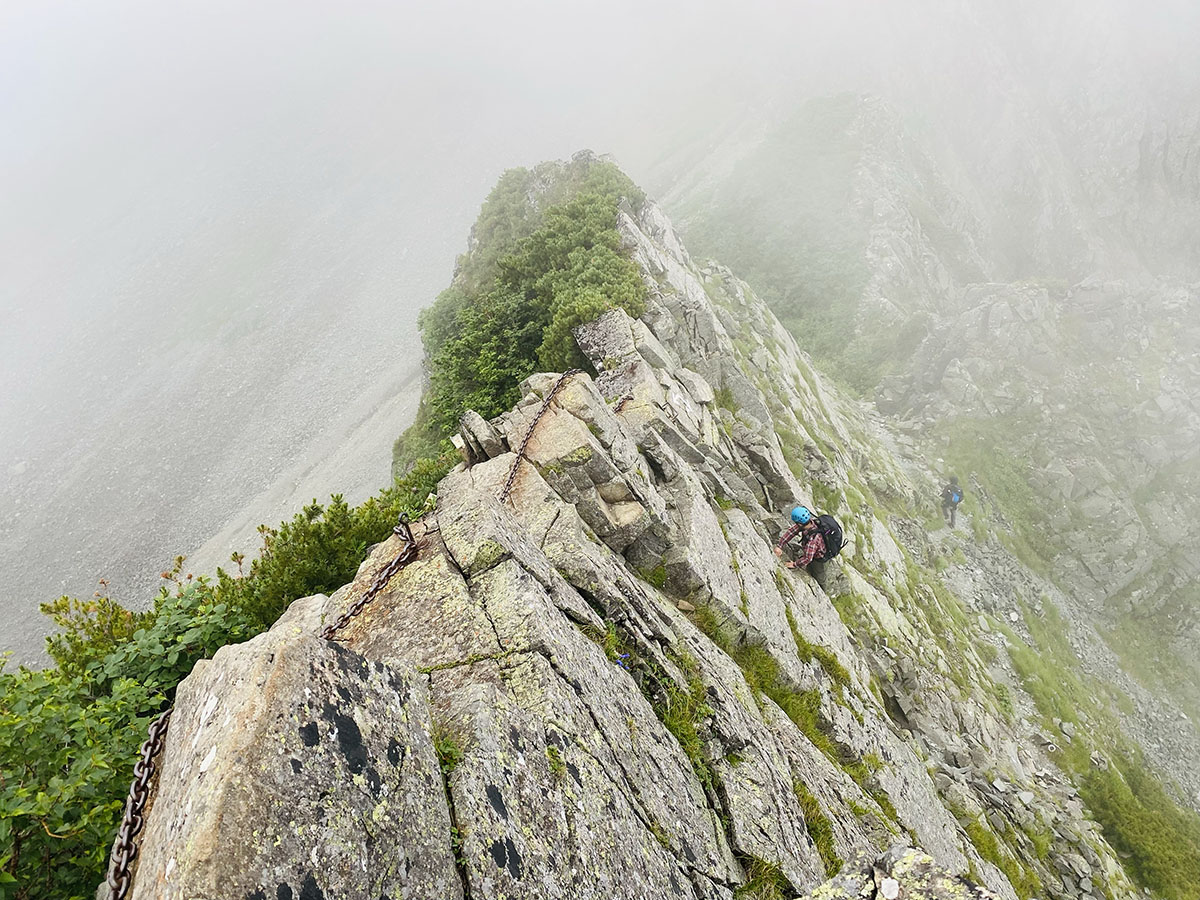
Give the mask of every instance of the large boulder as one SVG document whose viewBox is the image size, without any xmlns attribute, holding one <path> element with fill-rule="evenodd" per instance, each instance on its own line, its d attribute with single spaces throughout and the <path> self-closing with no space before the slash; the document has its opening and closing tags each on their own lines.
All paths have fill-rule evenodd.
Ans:
<svg viewBox="0 0 1200 900">
<path fill-rule="evenodd" d="M 319 897 L 376 900 L 380 897 L 457 900 L 464 896 L 452 853 L 450 812 L 433 743 L 425 682 L 403 663 L 382 664 L 315 635 L 318 622 L 310 613 L 324 605 L 324 596 L 303 601 L 267 634 L 219 651 L 211 661 L 204 662 L 179 686 L 153 805 L 147 817 L 132 896 L 136 900 L 188 900 L 199 897 Z"/>
</svg>

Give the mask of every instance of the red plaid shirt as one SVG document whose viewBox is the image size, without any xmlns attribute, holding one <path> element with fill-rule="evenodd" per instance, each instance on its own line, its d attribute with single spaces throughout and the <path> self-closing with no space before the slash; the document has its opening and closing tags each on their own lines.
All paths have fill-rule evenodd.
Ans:
<svg viewBox="0 0 1200 900">
<path fill-rule="evenodd" d="M 794 567 L 805 567 L 817 558 L 824 555 L 826 547 L 823 535 L 814 529 L 802 542 L 800 555 L 794 562 Z M 781 549 L 803 531 L 802 524 L 796 523 L 784 532 L 777 546 Z"/>
</svg>

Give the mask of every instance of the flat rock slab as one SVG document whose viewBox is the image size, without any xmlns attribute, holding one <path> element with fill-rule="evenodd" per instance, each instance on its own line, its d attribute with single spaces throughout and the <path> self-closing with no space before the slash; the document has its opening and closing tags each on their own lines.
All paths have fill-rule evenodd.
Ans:
<svg viewBox="0 0 1200 900">
<path fill-rule="evenodd" d="M 449 811 L 431 738 L 424 681 L 405 669 L 375 662 L 319 637 L 270 632 L 243 644 L 222 648 L 211 662 L 201 663 L 179 687 L 156 798 L 147 820 L 133 893 L 134 900 L 214 900 L 288 897 L 377 900 L 381 897 L 459 900 L 463 895 L 451 851 Z"/>
</svg>

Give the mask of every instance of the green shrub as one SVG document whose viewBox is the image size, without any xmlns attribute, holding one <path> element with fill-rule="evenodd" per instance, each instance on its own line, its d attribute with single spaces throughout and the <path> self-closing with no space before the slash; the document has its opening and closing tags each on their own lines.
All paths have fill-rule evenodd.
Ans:
<svg viewBox="0 0 1200 900">
<path fill-rule="evenodd" d="M 1140 761 L 1126 758 L 1104 770 L 1093 768 L 1080 780 L 1080 795 L 1102 828 L 1105 838 L 1124 859 L 1125 866 L 1135 880 L 1168 900 L 1184 900 L 1195 896 L 1196 887 L 1200 882 L 1200 818 L 1176 805 L 1165 792 L 1160 782 L 1151 775 Z"/>
<path fill-rule="evenodd" d="M 520 380 L 532 372 L 546 325 L 543 306 L 537 298 L 528 298 L 518 291 L 498 286 L 459 309 L 454 321 L 455 331 L 431 357 L 430 391 L 427 400 L 432 425 L 438 432 L 447 433 L 457 426 L 458 418 L 466 408 L 474 409 L 489 418 L 513 406 L 520 397 L 518 387 Z"/>
<path fill-rule="evenodd" d="M 408 474 L 355 509 L 348 506 L 340 495 L 334 495 L 326 506 L 314 503 L 278 528 L 260 527 L 264 546 L 246 578 L 236 578 L 219 572 L 219 589 L 223 600 L 241 609 L 263 625 L 272 624 L 294 599 L 320 592 L 328 593 L 352 580 L 368 546 L 387 538 L 401 511 L 415 517 L 421 511 L 430 492 L 457 461 L 457 455 L 448 453 L 416 462 Z"/>
<path fill-rule="evenodd" d="M 609 308 L 621 307 L 635 317 L 644 311 L 645 286 L 639 268 L 628 258 L 615 223 L 620 195 L 585 192 L 546 212 L 544 225 L 500 262 L 498 283 L 520 292 L 545 313 L 543 338 L 537 352 L 537 361 L 546 369 L 556 370 L 582 361 L 570 332 L 575 326 L 592 320 Z"/>
<path fill-rule="evenodd" d="M 619 305 L 635 317 L 643 311 L 645 287 L 637 267 L 625 257 L 615 225 L 617 199 L 587 193 L 546 214 L 546 224 L 499 262 L 500 273 L 493 287 L 461 304 L 440 342 L 427 342 L 431 360 L 428 428 L 443 435 L 454 428 L 463 410 L 473 408 L 487 419 L 511 407 L 518 398 L 518 383 L 537 369 L 556 371 L 584 363 L 570 330 Z"/>
<path fill-rule="evenodd" d="M 242 641 L 266 629 L 294 599 L 338 587 L 352 579 L 367 547 L 387 537 L 400 511 L 417 514 L 453 459 L 445 457 L 420 461 L 408 476 L 355 509 L 336 496 L 324 507 L 314 504 L 278 528 L 262 528 L 264 549 L 243 578 L 220 572 L 216 581 L 183 575 L 180 557 L 149 611 L 135 614 L 105 596 L 86 601 L 63 598 L 42 607 L 63 630 L 47 642 L 55 669 L 0 671 L 0 899 L 33 900 L 90 897 L 101 878 L 147 723 L 172 699 L 176 687 L 199 659 L 210 657 L 221 646 Z"/>
<path fill-rule="evenodd" d="M 60 630 L 47 638 L 48 653 L 64 674 L 81 675 L 88 661 L 106 656 L 123 645 L 140 629 L 152 623 L 154 616 L 153 611 L 137 612 L 129 610 L 110 598 L 100 595 L 98 591 L 96 597 L 85 600 L 64 596 L 41 605 L 41 612 L 53 620 Z M 183 561 L 178 558 L 176 566 L 177 572 Z M 164 573 L 165 578 L 172 573 Z"/>
<path fill-rule="evenodd" d="M 1073 722 L 1091 721 L 1088 730 L 1060 748 L 1055 760 L 1076 778 L 1080 795 L 1108 841 L 1122 854 L 1127 872 L 1141 885 L 1170 900 L 1194 896 L 1194 885 L 1200 882 L 1200 816 L 1177 805 L 1135 751 L 1131 750 L 1112 714 L 1099 702 L 1100 690 L 1078 673 L 1078 661 L 1067 640 L 1066 626 L 1052 603 L 1046 602 L 1041 617 L 1026 612 L 1025 619 L 1037 646 L 1032 649 L 1010 630 L 1005 629 L 1011 659 L 1024 685 L 1047 724 L 1053 717 Z M 1115 759 L 1106 770 L 1094 768 L 1089 757 L 1094 746 Z"/>
<path fill-rule="evenodd" d="M 644 196 L 614 165 L 584 158 L 530 173 L 519 170 L 505 174 L 485 204 L 473 232 L 475 248 L 460 260 L 454 281 L 420 317 L 423 344 L 430 363 L 430 385 L 416 420 L 394 446 L 393 468 L 401 470 L 417 455 L 430 453 L 456 428 L 460 415 L 469 407 L 488 419 L 511 407 L 519 398 L 519 383 L 535 371 L 559 371 L 586 363 L 575 344 L 571 330 L 618 306 L 636 317 L 643 312 L 646 290 L 639 268 L 629 259 L 616 226 L 618 206 L 624 200 L 639 206 Z"/>
<path fill-rule="evenodd" d="M 644 203 L 644 195 L 617 166 L 582 153 L 566 163 L 547 162 L 532 169 L 516 168 L 505 171 L 484 202 L 471 232 L 472 250 L 458 259 L 454 284 L 464 292 L 474 294 L 489 287 L 495 278 L 498 264 L 522 240 L 542 226 L 547 209 L 561 204 L 580 193 L 591 193 L 626 198 L 636 210 Z M 436 305 L 423 313 L 423 329 L 426 316 L 435 331 L 439 313 L 454 309 Z"/>
<path fill-rule="evenodd" d="M 140 745 L 145 738 L 147 726 L 166 701 L 161 689 L 126 677 L 110 681 L 101 690 L 91 678 L 55 670 L 6 672 L 0 667 L 0 876 L 0 898 L 90 898 L 102 877 Z"/>
</svg>

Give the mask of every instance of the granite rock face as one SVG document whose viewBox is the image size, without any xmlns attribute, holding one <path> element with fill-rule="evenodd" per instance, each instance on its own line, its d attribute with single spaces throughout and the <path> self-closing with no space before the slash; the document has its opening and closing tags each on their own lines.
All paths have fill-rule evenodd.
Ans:
<svg viewBox="0 0 1200 900">
<path fill-rule="evenodd" d="M 1129 36 L 1113 21 L 1081 20 L 1062 8 L 973 3 L 942 9 L 943 27 L 963 28 L 965 45 L 997 67 L 984 79 L 941 78 L 916 92 L 880 84 L 879 95 L 847 95 L 810 101 L 787 123 L 728 147 L 719 146 L 688 176 L 670 179 L 672 202 L 694 244 L 769 285 L 777 313 L 806 320 L 827 299 L 845 324 L 829 321 L 808 344 L 845 364 L 844 372 L 935 459 L 946 439 L 1010 449 L 1005 461 L 1024 484 L 1000 499 L 1038 524 L 1034 539 L 1088 622 L 1099 621 L 1143 681 L 1197 717 L 1200 699 L 1200 608 L 1195 591 L 1200 544 L 1200 314 L 1200 81 L 1163 71 L 1148 80 L 1141 61 L 1118 49 Z M 1182 678 L 1146 676 L 1146 669 L 1183 673 Z M 1026 23 L 1009 32 L 999 21 Z"/>
<path fill-rule="evenodd" d="M 848 862 L 838 876 L 805 895 L 804 900 L 896 900 L 901 897 L 910 900 L 995 900 L 995 894 L 938 866 L 931 857 L 911 848 L 898 847 L 878 856 L 865 856 Z"/>
<path fill-rule="evenodd" d="M 298 602 L 272 631 L 244 644 L 224 648 L 210 661 L 201 663 L 180 688 L 152 811 L 144 834 L 133 898 L 296 896 L 379 897 L 462 898 L 450 845 L 451 819 L 432 742 L 427 685 L 407 664 L 373 661 L 313 634 L 326 598 L 319 596 Z"/>
<path fill-rule="evenodd" d="M 517 406 L 491 421 L 464 415 L 459 444 L 464 460 L 438 486 L 436 508 L 415 527 L 420 550 L 333 643 L 316 638 L 321 623 L 353 601 L 398 551 L 397 537 L 375 547 L 354 580 L 331 597 L 301 599 L 269 633 L 217 654 L 182 683 L 135 882 L 135 897 L 692 898 L 727 900 L 750 878 L 769 870 L 788 896 L 870 896 L 862 872 L 898 881 L 905 897 L 973 896 L 914 885 L 959 885 L 966 873 L 1000 898 L 1017 897 L 1005 873 L 967 839 L 967 826 L 996 834 L 1006 861 L 1039 878 L 1048 898 L 1131 895 L 1120 863 L 1026 724 L 1001 712 L 972 609 L 973 601 L 913 563 L 924 547 L 885 508 L 925 490 L 889 450 L 877 420 L 822 379 L 768 309 L 726 269 L 692 262 L 660 209 L 622 212 L 621 228 L 652 295 L 642 320 L 614 311 L 577 330 L 578 343 L 598 373 L 571 376 L 542 418 L 520 462 L 514 454 L 557 374 L 532 375 Z M 814 575 L 782 568 L 771 550 L 794 503 L 824 509 L 828 499 L 847 532 L 843 554 Z M 519 472 L 507 503 L 496 499 L 513 465 Z M 820 886 L 841 867 L 844 890 Z M 883 855 L 900 840 L 923 851 Z"/>
</svg>

